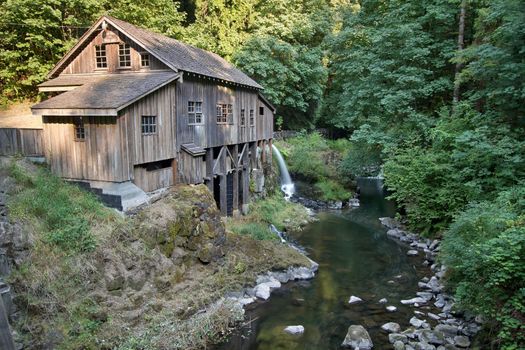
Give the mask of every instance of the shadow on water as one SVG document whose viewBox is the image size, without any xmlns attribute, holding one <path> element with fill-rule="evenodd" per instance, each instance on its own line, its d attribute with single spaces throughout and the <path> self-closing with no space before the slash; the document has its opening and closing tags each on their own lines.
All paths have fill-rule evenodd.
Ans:
<svg viewBox="0 0 525 350">
<path fill-rule="evenodd" d="M 400 304 L 400 300 L 414 297 L 417 290 L 417 282 L 425 275 L 430 275 L 429 269 L 422 268 L 422 258 L 406 257 L 407 247 L 387 238 L 385 230 L 377 219 L 382 216 L 393 216 L 395 211 L 394 205 L 380 196 L 363 196 L 361 208 L 340 212 L 319 212 L 319 220 L 293 236 L 321 266 L 314 280 L 289 283 L 274 292 L 268 301 L 259 303 L 246 313 L 251 322 L 218 348 L 238 350 L 257 349 L 339 349 L 350 324 L 361 324 L 369 331 L 374 343 L 374 348 L 387 348 L 389 338 L 379 327 L 386 322 L 396 322 L 405 328 L 413 314 L 412 308 Z M 306 331 L 301 337 L 284 334 L 283 329 L 289 325 L 303 325 Z M 348 305 L 351 294 L 363 299 L 364 303 Z M 393 305 L 399 309 L 394 313 L 386 312 L 385 305 Z M 383 298 L 388 298 L 388 304 L 384 305 L 377 302 Z"/>
</svg>

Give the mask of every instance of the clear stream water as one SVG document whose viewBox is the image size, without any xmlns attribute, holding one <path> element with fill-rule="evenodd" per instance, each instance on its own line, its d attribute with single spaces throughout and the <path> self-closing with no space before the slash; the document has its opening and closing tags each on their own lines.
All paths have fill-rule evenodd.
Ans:
<svg viewBox="0 0 525 350">
<path fill-rule="evenodd" d="M 378 221 L 378 217 L 394 215 L 395 206 L 380 195 L 362 197 L 360 208 L 337 212 L 322 212 L 318 214 L 319 221 L 310 224 L 301 232 L 293 234 L 293 239 L 306 249 L 311 258 L 320 264 L 318 272 L 313 280 L 287 283 L 280 289 L 273 291 L 269 301 L 254 303 L 247 312 L 247 324 L 217 349 L 239 350 L 314 349 L 339 349 L 349 326 L 353 324 L 363 325 L 369 332 L 374 343 L 374 349 L 389 349 L 388 335 L 379 328 L 386 322 L 396 322 L 407 328 L 409 319 L 414 315 L 412 307 L 401 305 L 400 300 L 415 297 L 418 281 L 424 276 L 430 276 L 430 270 L 422 266 L 422 258 L 406 256 L 409 247 L 387 237 L 386 230 Z M 288 335 L 282 331 L 287 325 L 303 325 L 306 332 L 301 336 Z M 364 303 L 348 305 L 351 294 L 363 299 Z M 386 305 L 394 305 L 399 309 L 393 313 L 386 311 Z M 378 302 L 382 298 L 388 298 L 388 304 L 382 304 Z"/>
</svg>

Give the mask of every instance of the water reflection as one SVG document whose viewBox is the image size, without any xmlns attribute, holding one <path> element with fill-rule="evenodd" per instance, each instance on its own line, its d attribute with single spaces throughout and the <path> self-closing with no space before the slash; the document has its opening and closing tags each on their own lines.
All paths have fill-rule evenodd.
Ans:
<svg viewBox="0 0 525 350">
<path fill-rule="evenodd" d="M 385 230 L 378 221 L 378 217 L 394 215 L 394 205 L 380 197 L 364 197 L 360 208 L 343 212 L 327 212 L 318 214 L 320 219 L 293 237 L 306 248 L 312 258 L 320 264 L 318 274 L 311 282 L 289 283 L 283 288 L 273 293 L 269 301 L 260 304 L 248 314 L 254 321 L 219 348 L 236 350 L 259 349 L 339 349 L 349 325 L 360 324 L 367 328 L 377 348 L 385 348 L 388 343 L 387 335 L 379 329 L 382 324 L 392 321 L 406 326 L 414 311 L 399 303 L 401 299 L 415 296 L 418 280 L 429 271 L 420 268 L 421 259 L 406 257 L 406 248 L 386 237 Z M 289 325 L 303 325 L 306 331 L 301 337 L 284 334 L 283 329 Z M 384 305 L 377 303 L 383 297 L 399 309 L 395 314 L 387 312 Z M 348 305 L 350 295 L 360 296 L 365 302 L 360 304 Z"/>
</svg>

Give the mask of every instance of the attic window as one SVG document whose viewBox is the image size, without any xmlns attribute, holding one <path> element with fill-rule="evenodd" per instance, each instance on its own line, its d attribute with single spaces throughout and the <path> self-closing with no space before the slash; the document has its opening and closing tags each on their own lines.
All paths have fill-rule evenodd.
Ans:
<svg viewBox="0 0 525 350">
<path fill-rule="evenodd" d="M 130 46 L 129 44 L 119 44 L 119 67 L 123 68 L 127 67 L 131 67 L 131 63 Z"/>
<path fill-rule="evenodd" d="M 142 116 L 141 121 L 141 126 L 142 134 L 145 135 L 149 135 L 154 134 L 156 133 L 157 121 L 157 117 L 155 116 Z"/>
<path fill-rule="evenodd" d="M 85 139 L 85 128 L 84 123 L 82 117 L 77 117 L 79 118 L 75 118 L 74 123 L 74 127 L 75 141 L 84 141 Z"/>
<path fill-rule="evenodd" d="M 142 53 L 140 54 L 141 58 L 141 67 L 149 67 L 150 65 L 150 58 L 149 54 L 145 53 Z"/>
<path fill-rule="evenodd" d="M 107 68 L 107 62 L 106 49 L 105 45 L 95 45 L 96 63 L 96 68 Z"/>
<path fill-rule="evenodd" d="M 262 116 L 264 115 L 264 107 L 259 107 L 259 115 Z"/>
<path fill-rule="evenodd" d="M 254 110 L 252 109 L 250 109 L 249 114 L 249 118 L 250 126 L 254 126 L 255 125 L 255 121 Z"/>
<path fill-rule="evenodd" d="M 240 126 L 242 127 L 246 126 L 246 122 L 245 109 L 241 109 L 240 116 Z"/>
<path fill-rule="evenodd" d="M 228 124 L 233 124 L 233 111 L 232 104 L 219 104 L 221 103 L 217 104 L 217 123 L 220 124 L 225 124 L 230 123 Z"/>
<path fill-rule="evenodd" d="M 188 101 L 188 125 L 191 125 L 200 124 L 203 122 L 202 113 L 202 102 L 200 101 Z"/>
</svg>

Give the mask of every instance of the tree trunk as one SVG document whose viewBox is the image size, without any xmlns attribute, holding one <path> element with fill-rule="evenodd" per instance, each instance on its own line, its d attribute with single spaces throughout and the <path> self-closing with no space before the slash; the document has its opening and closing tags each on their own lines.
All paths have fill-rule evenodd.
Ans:
<svg viewBox="0 0 525 350">
<path fill-rule="evenodd" d="M 458 41 L 458 54 L 464 49 L 464 42 L 465 20 L 466 14 L 467 0 L 462 0 L 460 10 L 459 22 Z M 457 61 L 455 69 L 454 89 L 453 96 L 453 102 L 456 103 L 460 100 L 460 90 L 459 75 L 463 67 L 463 63 Z"/>
</svg>

